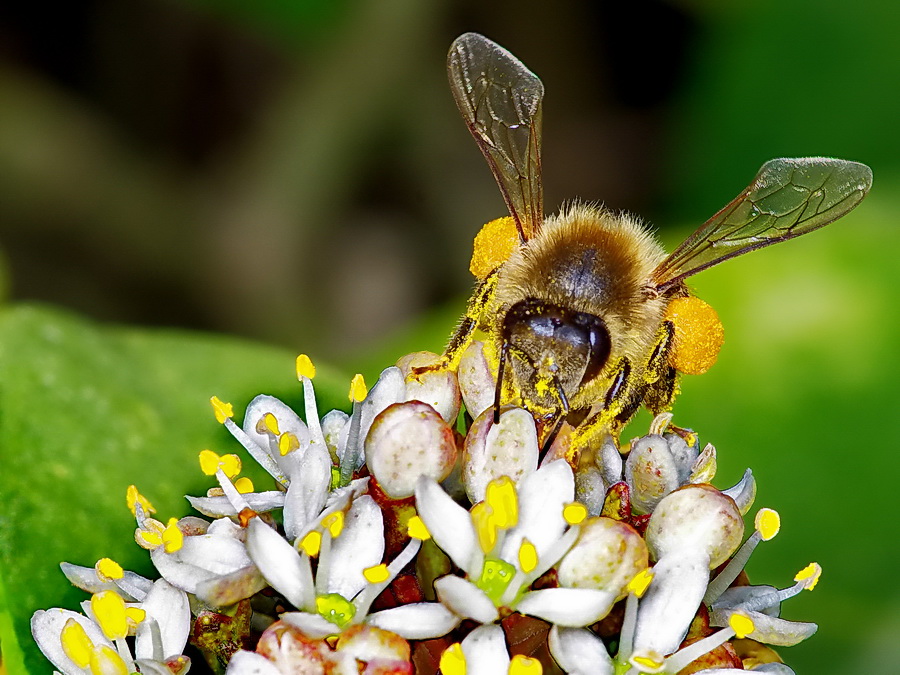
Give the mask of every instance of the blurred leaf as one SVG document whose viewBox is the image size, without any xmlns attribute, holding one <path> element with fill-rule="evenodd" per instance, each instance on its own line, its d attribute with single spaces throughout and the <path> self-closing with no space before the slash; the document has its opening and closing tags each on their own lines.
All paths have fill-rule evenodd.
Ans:
<svg viewBox="0 0 900 675">
<path fill-rule="evenodd" d="M 208 447 L 219 452 L 241 452 L 247 473 L 260 488 L 271 483 L 215 420 L 208 402 L 212 394 L 235 404 L 237 420 L 250 399 L 258 393 L 270 393 L 298 406 L 302 399 L 294 374 L 294 353 L 231 339 L 178 332 L 142 331 L 98 326 L 59 311 L 36 307 L 17 307 L 0 312 L 0 504 L 0 634 L 7 673 L 46 673 L 50 667 L 30 639 L 29 620 L 34 610 L 56 606 L 75 608 L 86 594 L 70 586 L 57 566 L 61 560 L 89 566 L 105 555 L 138 572 L 152 574 L 147 554 L 133 542 L 134 523 L 124 501 L 126 487 L 133 482 L 154 503 L 162 520 L 191 512 L 182 495 L 203 493 L 212 483 L 198 470 L 197 452 Z M 334 373 L 320 367 L 316 382 L 321 405 L 340 404 L 345 389 Z"/>
</svg>

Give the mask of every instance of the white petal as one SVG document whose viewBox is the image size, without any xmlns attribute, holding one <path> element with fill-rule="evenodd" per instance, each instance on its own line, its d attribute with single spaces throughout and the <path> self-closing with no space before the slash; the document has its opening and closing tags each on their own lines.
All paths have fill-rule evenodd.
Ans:
<svg viewBox="0 0 900 675">
<path fill-rule="evenodd" d="M 351 599 L 368 584 L 363 574 L 364 569 L 381 563 L 384 552 L 384 531 L 383 516 L 380 508 L 368 494 L 355 499 L 346 515 L 343 531 L 333 542 L 329 559 L 327 590 L 331 593 L 338 593 L 347 599 Z"/>
<path fill-rule="evenodd" d="M 125 569 L 123 578 L 114 583 L 100 580 L 94 568 L 81 566 L 63 562 L 59 565 L 67 579 L 75 586 L 92 594 L 105 590 L 115 590 L 127 601 L 142 601 L 153 585 L 152 581 Z"/>
<path fill-rule="evenodd" d="M 273 437 L 267 433 L 260 433 L 257 429 L 257 425 L 266 413 L 271 413 L 277 420 L 279 432 L 284 433 L 289 432 L 294 434 L 300 443 L 300 447 L 304 448 L 309 444 L 310 436 L 307 426 L 299 417 L 295 411 L 277 398 L 266 395 L 259 395 L 251 401 L 247 408 L 244 419 L 243 430 L 248 436 L 262 448 L 268 449 Z M 276 461 L 280 458 L 276 457 Z"/>
<path fill-rule="evenodd" d="M 544 466 L 525 478 L 518 486 L 519 508 L 519 524 L 509 532 L 502 546 L 501 557 L 509 561 L 516 560 L 523 536 L 536 547 L 539 559 L 556 540 L 560 537 L 567 527 L 563 514 L 564 505 L 574 501 L 574 478 L 571 468 L 564 460 L 556 460 Z"/>
<path fill-rule="evenodd" d="M 104 645 L 110 648 L 114 648 L 112 643 L 104 636 L 99 626 L 81 614 L 67 610 L 56 608 L 45 610 L 39 610 L 32 616 L 31 623 L 32 635 L 41 651 L 64 675 L 79 675 L 90 673 L 89 668 L 81 669 L 65 654 L 61 641 L 61 632 L 67 620 L 71 618 L 81 625 L 94 645 Z"/>
<path fill-rule="evenodd" d="M 748 611 L 744 613 L 750 617 L 754 625 L 754 630 L 747 637 L 762 643 L 777 646 L 793 646 L 810 637 L 817 632 L 818 627 L 816 623 L 790 621 L 754 611 Z M 711 618 L 712 625 L 722 625 L 723 619 L 727 621 L 725 614 L 731 614 L 731 612 L 714 612 Z"/>
<path fill-rule="evenodd" d="M 416 502 L 418 512 L 435 542 L 451 559 L 459 567 L 472 576 L 481 573 L 483 557 L 469 512 L 460 506 L 434 481 L 426 477 L 421 477 L 417 485 L 416 492 Z"/>
<path fill-rule="evenodd" d="M 340 628 L 323 617 L 321 615 L 307 612 L 289 612 L 281 615 L 280 619 L 285 622 L 297 628 L 306 636 L 312 639 L 321 639 L 340 632 Z"/>
<path fill-rule="evenodd" d="M 207 516 L 217 518 L 237 515 L 237 511 L 226 496 L 206 497 L 197 497 L 186 495 L 187 499 L 195 510 Z M 267 512 L 284 507 L 285 496 L 284 492 L 275 490 L 256 493 L 250 493 L 242 495 L 247 502 L 251 509 L 259 513 Z"/>
<path fill-rule="evenodd" d="M 434 583 L 435 590 L 441 603 L 460 616 L 472 619 L 480 623 L 487 624 L 496 621 L 499 617 L 497 609 L 492 601 L 479 589 L 473 584 L 465 579 L 452 575 L 447 575 L 438 579 Z"/>
<path fill-rule="evenodd" d="M 486 625 L 474 629 L 460 644 L 465 657 L 467 675 L 499 675 L 508 671 L 510 662 L 503 629 L 497 625 Z"/>
<path fill-rule="evenodd" d="M 254 652 L 239 650 L 231 657 L 226 671 L 226 675 L 281 675 L 279 669 L 270 661 L 261 655 Z"/>
<path fill-rule="evenodd" d="M 297 471 L 291 474 L 291 482 L 284 499 L 284 525 L 286 538 L 290 541 L 294 541 L 309 522 L 317 517 L 324 506 L 330 487 L 332 462 L 327 449 L 319 444 L 312 444 L 305 451 L 295 450 L 294 453 L 303 453 Z"/>
<path fill-rule="evenodd" d="M 538 468 L 539 449 L 534 419 L 528 411 L 520 408 L 513 408 L 502 411 L 498 424 L 493 423 L 493 407 L 484 411 L 473 423 L 466 437 L 462 476 L 462 480 L 470 501 L 474 503 L 484 500 L 488 483 L 503 476 L 508 476 L 516 485 Z"/>
<path fill-rule="evenodd" d="M 173 553 L 167 553 L 160 547 L 151 552 L 151 558 L 158 571 L 168 582 L 190 593 L 195 593 L 198 585 L 213 578 L 229 574 L 252 563 L 243 543 L 231 537 L 214 534 L 186 536 L 181 549 Z"/>
<path fill-rule="evenodd" d="M 668 656 L 677 649 L 684 637 L 705 593 L 709 578 L 709 556 L 691 551 L 680 552 L 674 551 L 661 559 L 652 569 L 654 577 L 646 593 L 639 603 L 635 631 L 634 650 L 651 650 Z"/>
<path fill-rule="evenodd" d="M 162 653 L 154 653 L 152 634 L 147 623 L 143 621 L 138 628 L 135 647 L 135 657 L 158 660 L 163 660 L 169 657 L 181 655 L 187 642 L 191 626 L 191 613 L 186 593 L 161 579 L 156 582 L 140 607 L 158 624 L 162 648 Z"/>
<path fill-rule="evenodd" d="M 780 609 L 781 601 L 778 588 L 767 585 L 757 585 L 755 586 L 734 586 L 727 589 L 720 595 L 712 605 L 711 610 L 728 610 L 741 609 L 740 605 L 753 601 L 753 607 L 759 608 L 759 598 L 771 597 L 772 605 L 759 611 L 770 616 L 776 617 L 780 615 Z"/>
<path fill-rule="evenodd" d="M 298 609 L 311 609 L 314 602 L 314 589 L 311 584 L 312 577 L 308 560 L 304 560 L 297 551 L 274 530 L 257 518 L 252 518 L 248 526 L 247 543 L 247 551 L 267 581 Z"/>
<path fill-rule="evenodd" d="M 561 668 L 570 675 L 612 675 L 614 669 L 611 659 L 603 642 L 589 630 L 580 628 L 564 628 L 557 626 L 552 626 L 548 640 L 550 652 Z"/>
<path fill-rule="evenodd" d="M 738 483 L 732 487 L 722 491 L 734 500 L 742 515 L 746 515 L 752 506 L 756 496 L 757 490 L 757 485 L 751 469 L 748 468 Z"/>
<path fill-rule="evenodd" d="M 233 573 L 198 583 L 196 592 L 196 596 L 205 603 L 213 607 L 227 607 L 243 599 L 248 598 L 267 587 L 268 583 L 254 563 Z"/>
<path fill-rule="evenodd" d="M 400 606 L 370 614 L 366 619 L 366 623 L 395 633 L 408 640 L 422 640 L 435 638 L 443 636 L 459 624 L 460 618 L 440 603 L 428 602 L 422 602 Z"/>
<path fill-rule="evenodd" d="M 565 588 L 560 587 L 539 590 L 526 593 L 516 605 L 516 611 L 538 617 L 554 624 L 566 627 L 581 627 L 594 623 L 607 615 L 615 602 L 617 596 L 611 592 L 594 589 L 574 588 Z"/>
</svg>

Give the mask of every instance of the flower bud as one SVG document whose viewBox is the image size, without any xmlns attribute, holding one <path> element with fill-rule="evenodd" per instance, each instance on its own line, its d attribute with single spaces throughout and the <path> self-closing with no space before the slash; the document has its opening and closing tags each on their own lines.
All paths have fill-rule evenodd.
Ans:
<svg viewBox="0 0 900 675">
<path fill-rule="evenodd" d="M 475 420 L 465 439 L 462 472 L 462 481 L 471 502 L 476 503 L 484 500 L 488 482 L 506 475 L 517 484 L 523 477 L 534 472 L 537 467 L 539 450 L 534 419 L 526 410 L 519 408 L 508 408 L 501 412 L 499 423 L 493 423 L 493 408 L 489 407 Z"/>
<path fill-rule="evenodd" d="M 455 422 L 458 415 L 461 403 L 460 392 L 456 374 L 447 368 L 442 368 L 411 376 L 412 368 L 430 366 L 438 363 L 441 359 L 439 355 L 426 351 L 422 351 L 409 354 L 398 360 L 397 365 L 406 379 L 406 400 L 417 400 L 431 405 L 443 418 L 447 422 L 451 424 Z"/>
<path fill-rule="evenodd" d="M 473 341 L 461 357 L 457 371 L 457 375 L 462 398 L 469 413 L 473 418 L 479 417 L 482 412 L 493 405 L 496 385 L 496 375 L 491 368 L 484 352 L 484 343 L 480 341 Z"/>
</svg>

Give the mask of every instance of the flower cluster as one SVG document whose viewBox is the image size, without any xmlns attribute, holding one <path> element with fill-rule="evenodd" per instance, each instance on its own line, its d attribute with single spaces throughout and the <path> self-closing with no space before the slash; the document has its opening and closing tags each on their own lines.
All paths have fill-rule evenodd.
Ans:
<svg viewBox="0 0 900 675">
<path fill-rule="evenodd" d="M 350 385 L 351 412 L 318 413 L 313 383 L 315 368 L 306 356 L 297 357 L 297 374 L 305 395 L 303 417 L 272 396 L 257 396 L 238 425 L 230 404 L 211 399 L 216 418 L 272 479 L 272 489 L 258 490 L 241 474 L 241 458 L 203 450 L 199 467 L 217 483 L 206 495 L 187 499 L 203 517 L 155 520 L 153 505 L 132 485 L 126 498 L 136 522 L 135 541 L 146 550 L 161 578 L 153 582 L 104 559 L 92 567 L 61 565 L 70 582 L 93 594 L 80 613 L 56 608 L 34 614 L 31 631 L 44 654 L 61 673 L 186 673 L 192 664 L 185 649 L 201 655 L 213 671 L 232 675 L 306 673 L 442 673 L 446 675 L 556 672 L 589 674 L 791 672 L 772 648 L 792 645 L 815 633 L 816 625 L 779 618 L 782 601 L 816 584 L 821 570 L 814 562 L 797 574 L 788 588 L 751 585 L 742 570 L 755 547 L 778 534 L 778 513 L 764 507 L 754 513 L 753 532 L 745 538 L 744 516 L 752 509 L 757 485 L 749 469 L 737 485 L 722 491 L 710 485 L 716 471 L 716 448 L 700 446 L 695 433 L 672 426 L 669 413 L 655 418 L 647 435 L 623 445 L 610 437 L 574 470 L 566 458 L 564 430 L 543 453 L 534 418 L 522 408 L 493 409 L 494 378 L 480 342 L 469 347 L 456 373 L 434 366 L 438 356 L 413 353 L 383 372 L 370 391 L 358 375 Z"/>
</svg>

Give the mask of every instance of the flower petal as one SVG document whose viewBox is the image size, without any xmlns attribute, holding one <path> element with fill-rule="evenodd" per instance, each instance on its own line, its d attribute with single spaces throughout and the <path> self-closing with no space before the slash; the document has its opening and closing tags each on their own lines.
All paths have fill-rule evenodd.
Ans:
<svg viewBox="0 0 900 675">
<path fill-rule="evenodd" d="M 60 568 L 68 580 L 75 586 L 92 594 L 105 590 L 116 590 L 127 602 L 136 601 L 142 601 L 153 586 L 153 582 L 131 571 L 125 570 L 123 577 L 114 583 L 100 580 L 94 567 L 86 567 L 65 562 L 61 562 Z"/>
<path fill-rule="evenodd" d="M 384 552 L 384 525 L 382 511 L 369 495 L 364 495 L 354 500 L 346 516 L 343 532 L 333 541 L 329 560 L 327 590 L 331 593 L 337 593 L 350 600 L 368 584 L 362 570 L 381 563 Z"/>
<path fill-rule="evenodd" d="M 252 563 L 243 543 L 229 535 L 212 534 L 185 536 L 181 549 L 172 553 L 166 553 L 162 546 L 151 552 L 151 558 L 158 571 L 168 582 L 189 593 L 195 593 L 199 584 L 217 577 L 229 574 Z"/>
<path fill-rule="evenodd" d="M 313 639 L 321 639 L 340 632 L 338 627 L 320 615 L 307 612 L 289 612 L 281 615 L 280 620 L 296 628 L 307 637 Z"/>
<path fill-rule="evenodd" d="M 162 652 L 157 654 L 154 649 L 153 631 L 147 619 L 138 626 L 135 645 L 135 657 L 141 659 L 151 659 L 160 661 L 183 653 L 191 628 L 191 614 L 188 599 L 185 592 L 160 579 L 154 585 L 141 606 L 148 616 L 153 618 L 158 626 Z"/>
<path fill-rule="evenodd" d="M 291 481 L 284 499 L 284 519 L 285 537 L 292 542 L 298 537 L 309 522 L 317 518 L 323 508 L 329 492 L 331 477 L 332 461 L 327 449 L 322 444 L 310 444 L 303 453 L 296 471 L 291 474 Z"/>
<path fill-rule="evenodd" d="M 499 617 L 497 609 L 487 595 L 473 584 L 465 579 L 452 575 L 447 575 L 438 579 L 434 583 L 435 590 L 441 603 L 458 615 L 464 618 L 469 618 L 483 624 L 494 623 Z"/>
<path fill-rule="evenodd" d="M 227 517 L 233 517 L 237 515 L 237 511 L 226 496 L 206 497 L 185 496 L 195 510 L 207 516 L 216 518 Z M 242 495 L 247 502 L 250 508 L 259 513 L 268 512 L 283 507 L 285 500 L 285 492 L 275 490 L 256 493 L 250 493 Z"/>
<path fill-rule="evenodd" d="M 80 624 L 93 644 L 113 648 L 113 644 L 104 636 L 98 625 L 83 615 L 72 611 L 58 608 L 53 608 L 45 611 L 39 610 L 33 615 L 31 621 L 31 627 L 32 635 L 41 651 L 64 675 L 80 675 L 89 671 L 78 667 L 66 654 L 61 643 L 61 633 L 67 620 L 72 619 Z"/>
<path fill-rule="evenodd" d="M 604 643 L 597 636 L 587 629 L 577 628 L 565 628 L 554 625 L 551 629 L 548 639 L 549 648 L 552 655 L 562 669 L 570 675 L 612 675 L 614 667 Z"/>
<path fill-rule="evenodd" d="M 308 560 L 302 558 L 298 552 L 273 529 L 257 518 L 253 518 L 248 525 L 247 542 L 247 550 L 250 557 L 271 586 L 280 592 L 298 609 L 313 609 L 315 597 L 311 570 Z"/>
<path fill-rule="evenodd" d="M 466 662 L 466 675 L 499 675 L 508 671 L 510 662 L 503 629 L 497 625 L 485 625 L 475 629 L 462 641 L 461 646 Z"/>
<path fill-rule="evenodd" d="M 460 506 L 433 480 L 423 476 L 418 482 L 416 490 L 416 502 L 418 512 L 435 542 L 451 559 L 459 567 L 469 575 L 474 576 L 480 573 L 483 560 L 483 554 L 477 541 L 476 533 L 468 511 Z"/>
<path fill-rule="evenodd" d="M 616 599 L 616 593 L 601 590 L 582 588 L 549 588 L 526 593 L 514 608 L 519 612 L 540 618 L 556 625 L 567 627 L 581 627 L 594 623 L 607 615 L 611 609 Z"/>
<path fill-rule="evenodd" d="M 261 655 L 254 652 L 239 650 L 231 657 L 226 671 L 226 675 L 281 675 L 279 669 L 270 661 Z"/>
<path fill-rule="evenodd" d="M 423 640 L 441 637 L 457 626 L 460 621 L 460 617 L 453 613 L 442 604 L 433 602 L 423 602 L 399 606 L 371 614 L 366 618 L 366 623 L 395 633 L 406 639 Z"/>
</svg>

